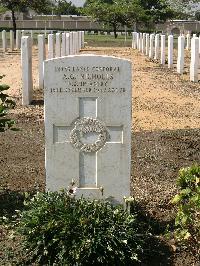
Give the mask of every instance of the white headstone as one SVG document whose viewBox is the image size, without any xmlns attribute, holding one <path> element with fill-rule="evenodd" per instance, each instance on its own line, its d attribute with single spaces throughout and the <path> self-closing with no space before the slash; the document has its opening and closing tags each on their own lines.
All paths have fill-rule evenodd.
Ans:
<svg viewBox="0 0 200 266">
<path fill-rule="evenodd" d="M 32 40 L 34 37 L 34 33 L 32 29 L 30 32 L 30 33 Z"/>
<path fill-rule="evenodd" d="M 152 60 L 154 53 L 154 41 L 155 35 L 154 34 L 150 34 L 150 45 L 149 54 L 149 58 L 151 58 Z"/>
<path fill-rule="evenodd" d="M 77 49 L 77 42 L 76 44 L 77 40 L 77 37 L 76 32 L 73 32 L 73 50 L 72 48 L 74 56 L 77 52 L 76 47 Z"/>
<path fill-rule="evenodd" d="M 7 48 L 7 43 L 6 32 L 4 29 L 2 32 L 2 44 L 3 52 L 6 52 Z"/>
<path fill-rule="evenodd" d="M 81 31 L 78 31 L 78 37 L 79 43 L 78 41 L 79 45 L 78 43 L 79 48 L 79 52 L 82 46 L 81 33 Z"/>
<path fill-rule="evenodd" d="M 142 53 L 145 54 L 145 49 L 146 37 L 146 33 L 143 33 L 142 40 Z"/>
<path fill-rule="evenodd" d="M 142 51 L 142 47 L 143 35 L 141 32 L 139 35 L 139 51 Z"/>
<path fill-rule="evenodd" d="M 50 59 L 54 58 L 54 34 L 49 34 L 48 37 L 48 59 Z"/>
<path fill-rule="evenodd" d="M 168 68 L 173 68 L 173 35 L 169 35 L 168 38 Z"/>
<path fill-rule="evenodd" d="M 21 40 L 21 56 L 22 76 L 22 105 L 28 105 L 31 103 L 32 99 L 33 82 L 32 75 L 32 42 L 31 37 L 27 36 L 23 36 Z"/>
<path fill-rule="evenodd" d="M 10 50 L 13 51 L 14 49 L 14 34 L 13 30 L 10 30 Z"/>
<path fill-rule="evenodd" d="M 184 68 L 184 45 L 185 37 L 183 36 L 179 36 L 178 39 L 178 51 L 177 66 L 177 71 L 179 74 L 183 74 Z"/>
<path fill-rule="evenodd" d="M 56 40 L 55 55 L 56 57 L 60 57 L 61 55 L 61 34 L 60 33 L 56 33 Z"/>
<path fill-rule="evenodd" d="M 189 50 L 191 45 L 191 39 L 190 34 L 187 34 L 186 39 L 187 40 L 186 49 Z"/>
<path fill-rule="evenodd" d="M 73 32 L 71 32 L 69 33 L 70 37 L 69 36 L 70 40 L 69 39 L 70 42 L 70 55 L 73 55 Z"/>
<path fill-rule="evenodd" d="M 146 37 L 146 45 L 145 43 L 146 49 L 146 53 L 145 53 L 148 57 L 149 53 L 149 35 L 147 32 Z"/>
<path fill-rule="evenodd" d="M 157 60 L 159 59 L 159 51 L 160 43 L 159 45 L 160 39 L 160 34 L 156 34 L 155 37 L 155 52 L 154 59 Z"/>
<path fill-rule="evenodd" d="M 161 64 L 164 65 L 165 65 L 165 35 L 161 35 Z"/>
<path fill-rule="evenodd" d="M 76 55 L 79 51 L 79 43 L 78 36 L 78 32 L 75 32 L 75 45 Z"/>
<path fill-rule="evenodd" d="M 68 33 L 66 33 L 66 56 L 70 54 L 70 34 Z"/>
<path fill-rule="evenodd" d="M 198 82 L 199 79 L 198 78 L 199 74 L 198 76 L 200 62 L 199 55 L 199 39 L 198 37 L 194 37 L 193 39 L 192 37 L 191 46 L 191 55 L 190 72 L 190 80 L 194 82 Z"/>
<path fill-rule="evenodd" d="M 22 31 L 18 30 L 16 32 L 16 49 L 20 49 L 21 47 L 21 32 Z"/>
<path fill-rule="evenodd" d="M 137 39 L 137 48 L 139 51 L 139 48 L 140 36 L 138 32 L 136 37 Z"/>
<path fill-rule="evenodd" d="M 137 32 L 132 32 L 132 48 L 135 49 L 136 49 L 137 45 Z"/>
<path fill-rule="evenodd" d="M 66 54 L 66 33 L 64 33 L 66 32 L 62 33 L 62 39 L 61 52 L 61 56 L 65 56 Z"/>
<path fill-rule="evenodd" d="M 199 36 L 199 55 L 200 53 L 200 34 Z"/>
<path fill-rule="evenodd" d="M 68 187 L 74 178 L 77 187 L 77 196 L 81 196 L 101 199 L 106 198 L 113 197 L 115 202 L 123 203 L 123 196 L 130 196 L 130 172 L 131 150 L 131 80 L 131 62 L 127 60 L 106 56 L 83 55 L 47 60 L 45 63 L 45 87 L 44 91 L 45 107 L 46 173 L 46 189 L 53 191 Z"/>
<path fill-rule="evenodd" d="M 38 35 L 38 59 L 39 75 L 39 88 L 42 89 L 43 89 L 44 85 L 44 73 L 43 64 L 45 59 L 46 59 L 45 42 L 45 36 L 43 35 Z"/>
<path fill-rule="evenodd" d="M 84 31 L 81 31 L 81 48 L 84 48 Z"/>
</svg>

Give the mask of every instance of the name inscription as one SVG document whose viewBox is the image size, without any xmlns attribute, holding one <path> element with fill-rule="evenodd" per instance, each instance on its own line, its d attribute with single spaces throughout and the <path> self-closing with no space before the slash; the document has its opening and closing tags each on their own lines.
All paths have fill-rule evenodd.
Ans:
<svg viewBox="0 0 200 266">
<path fill-rule="evenodd" d="M 108 67 L 100 66 L 68 66 L 66 67 L 55 67 L 55 73 L 61 75 L 63 85 L 57 87 L 49 88 L 51 93 L 109 93 L 125 93 L 127 89 L 113 85 L 114 80 L 121 71 L 120 67 L 116 66 L 106 66 Z"/>
</svg>

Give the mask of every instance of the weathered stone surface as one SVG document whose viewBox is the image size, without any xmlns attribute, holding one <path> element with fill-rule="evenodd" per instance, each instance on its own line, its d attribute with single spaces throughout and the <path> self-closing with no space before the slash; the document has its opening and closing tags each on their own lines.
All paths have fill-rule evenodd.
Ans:
<svg viewBox="0 0 200 266">
<path fill-rule="evenodd" d="M 22 75 L 22 104 L 24 105 L 28 105 L 31 103 L 32 99 L 33 82 L 32 75 L 32 42 L 31 37 L 27 36 L 23 36 L 21 40 L 21 55 Z"/>
<path fill-rule="evenodd" d="M 95 198 L 107 198 L 112 197 L 115 202 L 123 202 L 123 196 L 130 196 L 130 172 L 131 150 L 131 67 L 130 61 L 107 56 L 81 55 L 55 59 L 45 61 L 45 87 L 44 91 L 45 99 L 45 122 L 46 156 L 46 189 L 53 191 L 68 187 L 73 179 L 77 187 L 77 196 L 81 196 Z"/>
</svg>

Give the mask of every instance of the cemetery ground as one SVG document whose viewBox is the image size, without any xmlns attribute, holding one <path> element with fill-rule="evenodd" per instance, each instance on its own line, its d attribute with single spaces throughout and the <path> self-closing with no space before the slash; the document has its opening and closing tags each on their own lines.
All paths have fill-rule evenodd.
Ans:
<svg viewBox="0 0 200 266">
<path fill-rule="evenodd" d="M 133 66 L 132 144 L 132 169 L 131 184 L 132 194 L 138 203 L 138 210 L 142 221 L 146 221 L 152 228 L 159 241 L 149 244 L 150 252 L 149 260 L 145 265 L 199 265 L 198 261 L 186 250 L 181 249 L 174 243 L 173 239 L 165 240 L 163 236 L 169 224 L 169 231 L 173 226 L 176 210 L 170 201 L 177 191 L 176 180 L 180 168 L 190 166 L 195 163 L 200 164 L 200 84 L 191 83 L 185 73 L 181 76 L 171 70 L 160 66 L 157 62 L 150 61 L 145 57 L 130 48 L 91 47 L 87 46 L 81 53 L 90 53 L 111 55 L 132 60 Z M 13 97 L 17 104 L 16 108 L 10 112 L 10 117 L 16 120 L 17 126 L 21 131 L 16 132 L 8 131 L 0 135 L 0 189 L 1 211 L 0 215 L 14 215 L 14 210 L 22 207 L 22 197 L 20 192 L 29 191 L 44 191 L 45 185 L 44 152 L 44 128 L 43 105 L 43 92 L 38 90 L 37 49 L 33 48 L 33 55 L 34 99 L 33 104 L 28 107 L 21 106 L 21 85 L 20 54 L 14 53 L 0 57 L 0 74 L 5 74 L 4 83 L 10 85 L 9 95 Z M 13 250 L 18 251 L 20 247 L 19 239 L 13 238 L 12 232 L 2 226 L 0 230 L 1 241 L 0 246 L 0 265 L 15 265 L 15 257 L 13 257 Z"/>
</svg>

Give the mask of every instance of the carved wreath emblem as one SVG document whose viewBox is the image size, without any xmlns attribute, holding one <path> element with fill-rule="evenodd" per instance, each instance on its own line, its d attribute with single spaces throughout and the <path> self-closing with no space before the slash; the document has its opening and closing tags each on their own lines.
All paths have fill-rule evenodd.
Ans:
<svg viewBox="0 0 200 266">
<path fill-rule="evenodd" d="M 103 147 L 109 137 L 109 135 L 107 130 L 103 123 L 97 119 L 93 118 L 83 117 L 84 118 L 77 119 L 75 123 L 74 127 L 70 134 L 70 141 L 73 146 L 83 152 L 87 152 L 88 153 L 92 152 L 96 152 L 101 148 Z M 81 142 L 81 137 L 85 136 L 84 135 L 84 134 L 93 133 L 91 132 L 98 133 L 98 137 L 96 141 L 95 142 L 90 144 Z"/>
</svg>

